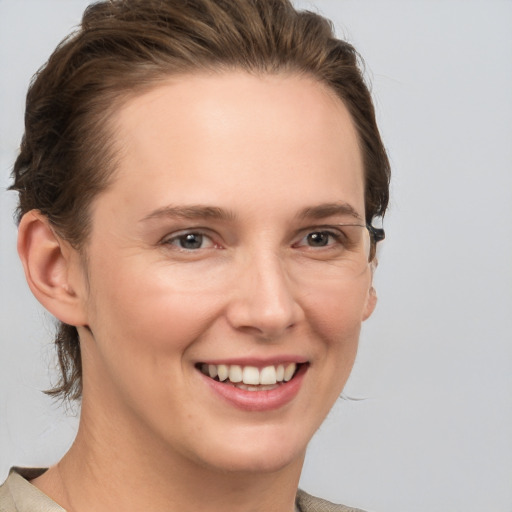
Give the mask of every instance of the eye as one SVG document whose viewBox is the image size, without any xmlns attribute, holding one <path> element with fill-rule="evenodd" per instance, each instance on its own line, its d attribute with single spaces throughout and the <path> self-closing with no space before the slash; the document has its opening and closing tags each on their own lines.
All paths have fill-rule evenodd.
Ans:
<svg viewBox="0 0 512 512">
<path fill-rule="evenodd" d="M 314 248 L 319 247 L 326 247 L 340 243 L 340 234 L 332 231 L 322 230 L 320 231 L 314 231 L 310 232 L 303 237 L 295 246 L 299 247 L 303 247 L 305 246 Z"/>
<path fill-rule="evenodd" d="M 329 232 L 324 231 L 320 232 L 316 232 L 310 233 L 306 236 L 306 240 L 308 245 L 314 247 L 322 247 L 327 246 L 332 238 L 332 236 Z"/>
<path fill-rule="evenodd" d="M 163 244 L 174 246 L 180 249 L 190 251 L 194 251 L 194 250 L 210 248 L 215 246 L 215 244 L 210 237 L 200 232 L 186 232 L 171 237 L 164 240 Z"/>
</svg>

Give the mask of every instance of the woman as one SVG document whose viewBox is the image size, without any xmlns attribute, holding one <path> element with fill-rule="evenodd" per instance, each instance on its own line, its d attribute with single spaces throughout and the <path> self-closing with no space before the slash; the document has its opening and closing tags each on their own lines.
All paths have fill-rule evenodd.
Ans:
<svg viewBox="0 0 512 512">
<path fill-rule="evenodd" d="M 30 288 L 42 305 L 60 321 L 56 342 L 63 378 L 51 394 L 81 401 L 80 427 L 74 444 L 59 463 L 48 469 L 14 470 L 0 490 L 1 510 L 226 510 L 239 511 L 348 510 L 296 491 L 307 445 L 342 390 L 354 362 L 361 324 L 375 308 L 376 296 L 372 285 L 376 244 L 384 235 L 370 223 L 386 212 L 390 167 L 376 126 L 371 99 L 357 65 L 357 54 L 350 45 L 334 38 L 330 24 L 318 15 L 296 11 L 287 0 L 162 1 L 158 0 L 115 0 L 91 5 L 85 12 L 80 29 L 59 46 L 28 90 L 26 131 L 14 170 L 14 189 L 19 192 L 19 252 Z"/>
</svg>

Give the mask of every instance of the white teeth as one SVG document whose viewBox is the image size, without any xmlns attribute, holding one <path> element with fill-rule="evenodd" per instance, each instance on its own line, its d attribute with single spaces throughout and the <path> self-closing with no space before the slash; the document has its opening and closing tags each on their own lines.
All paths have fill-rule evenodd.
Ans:
<svg viewBox="0 0 512 512">
<path fill-rule="evenodd" d="M 287 382 L 292 378 L 296 370 L 296 364 L 294 363 L 289 363 L 286 367 L 284 373 L 284 381 Z"/>
<path fill-rule="evenodd" d="M 267 385 L 276 384 L 277 381 L 276 376 L 276 370 L 274 366 L 267 366 L 262 369 L 260 373 L 260 381 L 259 383 L 263 385 Z"/>
<path fill-rule="evenodd" d="M 229 369 L 227 365 L 221 365 L 216 365 L 217 367 L 217 373 L 218 377 L 221 382 L 226 380 L 228 378 L 229 374 Z"/>
<path fill-rule="evenodd" d="M 209 376 L 213 379 L 217 377 L 220 382 L 228 380 L 242 389 L 246 389 L 252 391 L 259 390 L 263 390 L 267 387 L 271 387 L 278 383 L 290 381 L 296 372 L 297 366 L 296 362 L 287 364 L 271 365 L 259 369 L 254 366 L 229 365 L 221 364 L 217 365 L 211 364 L 201 364 L 201 372 Z"/>
<path fill-rule="evenodd" d="M 237 383 L 242 381 L 243 376 L 242 371 L 242 367 L 238 365 L 231 365 L 229 368 L 229 380 L 233 383 Z"/>
<path fill-rule="evenodd" d="M 284 379 L 284 366 L 282 365 L 278 365 L 276 369 L 276 379 L 277 381 L 282 382 Z"/>
<path fill-rule="evenodd" d="M 256 385 L 260 384 L 260 373 L 257 367 L 247 366 L 243 368 L 243 383 L 249 385 Z"/>
</svg>

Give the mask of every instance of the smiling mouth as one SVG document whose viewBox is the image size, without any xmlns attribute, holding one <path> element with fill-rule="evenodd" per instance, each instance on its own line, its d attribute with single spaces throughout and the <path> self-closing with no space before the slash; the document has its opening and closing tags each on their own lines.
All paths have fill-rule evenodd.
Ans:
<svg viewBox="0 0 512 512">
<path fill-rule="evenodd" d="M 248 365 L 212 364 L 200 363 L 195 366 L 205 375 L 216 381 L 248 391 L 265 391 L 272 390 L 293 379 L 303 363 L 291 363 L 271 365 L 260 368 Z"/>
</svg>

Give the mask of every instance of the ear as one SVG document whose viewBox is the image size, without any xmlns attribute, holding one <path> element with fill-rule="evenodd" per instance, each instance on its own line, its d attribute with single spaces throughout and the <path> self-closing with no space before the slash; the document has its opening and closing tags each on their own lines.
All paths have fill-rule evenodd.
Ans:
<svg viewBox="0 0 512 512">
<path fill-rule="evenodd" d="M 375 309 L 377 302 L 377 294 L 375 289 L 373 285 L 373 276 L 376 269 L 378 265 L 378 261 L 375 256 L 371 262 L 370 261 L 371 279 L 370 286 L 365 306 L 363 313 L 363 321 L 367 320 L 371 315 Z"/>
<path fill-rule="evenodd" d="M 367 320 L 370 317 L 374 310 L 376 306 L 377 302 L 377 295 L 374 287 L 372 286 L 371 286 L 368 292 L 367 302 L 366 302 L 363 314 L 363 321 Z"/>
<path fill-rule="evenodd" d="M 48 219 L 37 210 L 31 210 L 22 217 L 18 232 L 18 253 L 23 265 L 27 282 L 32 292 L 39 302 L 53 315 L 60 321 L 73 326 L 86 325 L 84 303 L 85 281 L 78 252 L 56 234 L 50 225 Z"/>
</svg>

